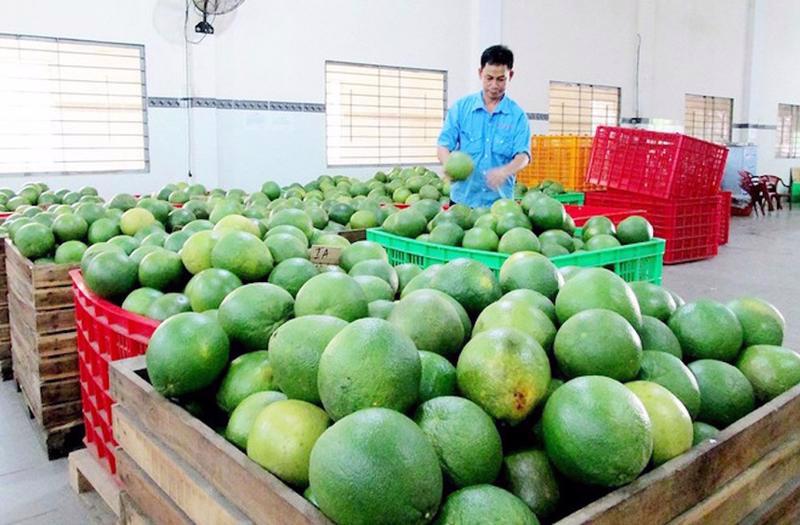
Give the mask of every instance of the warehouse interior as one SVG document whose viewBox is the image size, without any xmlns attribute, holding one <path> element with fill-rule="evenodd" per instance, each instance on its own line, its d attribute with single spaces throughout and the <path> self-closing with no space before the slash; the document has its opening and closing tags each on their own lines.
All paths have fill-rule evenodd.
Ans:
<svg viewBox="0 0 800 525">
<path fill-rule="evenodd" d="M 0 22 L 0 236 L 4 237 L 0 289 L 0 524 L 267 523 L 667 523 L 797 523 L 800 519 L 800 348 L 800 286 L 790 270 L 799 256 L 800 160 L 800 0 L 436 0 L 303 0 L 0 1 L 5 15 Z M 243 402 L 266 392 L 278 396 L 251 409 L 244 437 L 234 437 L 234 415 Z M 299 390 L 298 354 L 315 346 L 310 393 Z M 523 168 L 506 174 L 513 196 L 489 182 L 494 169 L 523 157 Z M 491 103 L 486 72 L 500 66 L 504 93 Z M 524 112 L 521 136 L 494 119 Z M 407 340 L 414 355 L 413 389 L 400 357 Z M 479 207 L 461 198 L 472 190 L 492 194 Z M 477 101 L 464 121 L 454 108 L 471 95 Z M 472 155 L 463 176 L 451 161 L 464 151 Z M 81 217 L 83 225 L 57 226 L 62 215 Z M 437 371 L 417 354 L 438 354 Z M 155 313 L 151 304 L 169 295 L 171 302 Z M 522 359 L 511 346 L 536 347 Z"/>
</svg>

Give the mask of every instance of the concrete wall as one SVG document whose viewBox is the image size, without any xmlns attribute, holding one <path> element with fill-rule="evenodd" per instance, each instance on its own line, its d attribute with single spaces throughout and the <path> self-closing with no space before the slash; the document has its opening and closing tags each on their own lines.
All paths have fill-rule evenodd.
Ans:
<svg viewBox="0 0 800 525">
<path fill-rule="evenodd" d="M 0 1 L 5 15 L 0 25 L 1 32 L 140 43 L 146 48 L 148 94 L 152 97 L 200 97 L 325 103 L 324 60 L 339 60 L 448 70 L 448 98 L 450 102 L 479 88 L 476 72 L 480 50 L 500 41 L 514 49 L 518 65 L 508 92 L 530 113 L 547 113 L 549 80 L 559 80 L 612 85 L 622 87 L 622 116 L 664 119 L 681 127 L 685 92 L 734 97 L 734 123 L 776 125 L 778 102 L 800 103 L 800 69 L 794 66 L 800 53 L 800 31 L 795 30 L 800 10 L 798 0 L 705 0 L 701 2 L 662 0 L 409 0 L 402 2 L 387 0 L 248 0 L 237 11 L 214 20 L 217 33 L 198 44 L 183 44 L 185 0 L 84 0 L 79 3 L 52 0 Z M 369 176 L 375 168 L 327 168 L 325 161 L 325 117 L 323 113 L 151 107 L 149 111 L 150 173 L 122 175 L 101 174 L 52 177 L 47 181 L 60 188 L 93 184 L 105 194 L 152 191 L 168 181 L 185 180 L 190 169 L 195 180 L 211 186 L 257 188 L 263 180 L 305 181 L 327 172 Z M 751 140 L 759 145 L 759 171 L 783 175 L 800 160 L 775 160 L 775 129 L 734 132 L 734 140 Z M 0 186 L 21 186 L 22 177 L 3 177 Z M 547 133 L 547 121 L 532 121 L 534 132 Z M 190 8 L 189 38 L 198 39 L 192 29 L 198 18 Z M 641 37 L 637 96 L 636 49 Z M 186 55 L 192 72 L 187 84 Z"/>
</svg>

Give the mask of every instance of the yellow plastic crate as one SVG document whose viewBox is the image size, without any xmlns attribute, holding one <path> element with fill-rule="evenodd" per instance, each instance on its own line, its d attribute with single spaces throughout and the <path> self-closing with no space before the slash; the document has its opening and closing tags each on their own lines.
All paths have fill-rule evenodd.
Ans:
<svg viewBox="0 0 800 525">
<path fill-rule="evenodd" d="M 566 191 L 577 191 L 582 192 L 597 189 L 594 185 L 585 183 L 584 178 L 589 162 L 592 144 L 592 137 L 569 135 L 534 135 L 531 141 L 531 150 L 532 158 L 531 163 L 517 174 L 517 180 L 528 186 L 535 186 L 547 179 L 561 183 Z"/>
</svg>

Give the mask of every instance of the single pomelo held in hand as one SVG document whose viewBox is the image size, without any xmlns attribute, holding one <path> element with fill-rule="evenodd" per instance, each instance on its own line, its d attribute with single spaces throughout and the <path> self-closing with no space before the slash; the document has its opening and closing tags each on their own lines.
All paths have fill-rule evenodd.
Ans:
<svg viewBox="0 0 800 525">
<path fill-rule="evenodd" d="M 126 297 L 121 306 L 125 310 L 141 315 L 145 315 L 151 303 L 156 299 L 164 295 L 161 291 L 149 288 L 139 288 L 134 290 Z"/>
<path fill-rule="evenodd" d="M 688 366 L 696 378 L 701 396 L 700 410 L 697 419 L 720 428 L 724 428 L 752 411 L 755 406 L 755 396 L 753 387 L 745 375 L 734 366 L 722 361 L 707 359 L 692 362 Z"/>
<path fill-rule="evenodd" d="M 351 276 L 340 273 L 323 273 L 308 280 L 297 293 L 294 311 L 296 317 L 308 315 L 331 315 L 348 321 L 352 321 L 368 316 L 367 300 L 360 285 Z"/>
<path fill-rule="evenodd" d="M 729 362 L 735 360 L 738 355 L 743 342 L 743 334 L 741 325 L 734 312 L 723 304 L 710 300 L 701 300 L 686 304 L 677 309 L 670 319 L 668 324 L 670 329 L 674 332 L 679 341 L 684 354 L 690 359 L 714 359 Z"/>
<path fill-rule="evenodd" d="M 501 294 L 501 288 L 494 275 L 485 265 L 470 259 L 460 258 L 449 262 L 438 272 L 432 278 L 429 287 L 439 290 L 456 299 L 470 315 L 476 316 L 488 305 L 500 298 Z"/>
<path fill-rule="evenodd" d="M 744 350 L 738 360 L 736 366 L 747 378 L 753 386 L 757 400 L 761 402 L 768 402 L 800 383 L 800 355 L 790 349 L 772 345 L 753 345 Z"/>
<path fill-rule="evenodd" d="M 304 284 L 313 277 L 320 274 L 315 265 L 305 258 L 289 258 L 278 264 L 269 275 L 268 282 L 284 289 L 295 297 Z"/>
<path fill-rule="evenodd" d="M 547 352 L 551 352 L 556 333 L 556 329 L 548 315 L 527 301 L 504 297 L 485 308 L 478 317 L 473 330 L 473 335 L 496 328 L 515 328 L 533 337 Z"/>
<path fill-rule="evenodd" d="M 767 302 L 756 298 L 742 298 L 729 302 L 727 305 L 734 313 L 740 322 L 743 331 L 744 347 L 756 345 L 771 345 L 780 346 L 783 342 L 785 323 L 784 317 L 774 306 Z"/>
<path fill-rule="evenodd" d="M 161 323 L 151 336 L 146 353 L 146 360 L 148 375 L 151 383 L 158 392 L 167 397 L 175 397 L 199 391 L 212 384 L 220 375 L 228 364 L 229 350 L 229 341 L 222 327 L 216 322 L 201 314 L 189 312 L 176 315 Z"/>
<path fill-rule="evenodd" d="M 472 158 L 469 154 L 459 151 L 454 151 L 449 156 L 444 168 L 445 173 L 454 181 L 459 181 L 467 179 L 474 169 L 474 164 Z"/>
<path fill-rule="evenodd" d="M 525 502 L 537 517 L 547 518 L 553 514 L 560 500 L 560 491 L 553 467 L 544 450 L 531 449 L 517 452 L 507 455 L 504 459 L 504 485 L 515 495 Z"/>
<path fill-rule="evenodd" d="M 241 280 L 234 274 L 226 270 L 214 268 L 208 268 L 200 272 L 191 278 L 186 286 L 184 293 L 189 298 L 191 305 L 193 311 L 198 312 L 214 309 L 218 309 L 225 297 L 234 290 L 242 286 Z"/>
<path fill-rule="evenodd" d="M 180 251 L 180 257 L 185 267 L 191 274 L 195 275 L 206 269 L 212 268 L 212 262 L 211 258 L 213 249 L 219 239 L 219 235 L 215 232 L 211 230 L 204 230 L 192 234 L 183 245 Z"/>
<path fill-rule="evenodd" d="M 156 219 L 152 212 L 144 208 L 131 208 L 124 212 L 120 220 L 120 229 L 124 234 L 133 236 L 140 230 L 156 222 Z"/>
<path fill-rule="evenodd" d="M 434 525 L 480 525 L 492 523 L 506 523 L 518 525 L 540 525 L 537 517 L 523 501 L 508 491 L 492 485 L 484 484 L 463 488 L 452 493 L 448 496 L 439 513 Z"/>
<path fill-rule="evenodd" d="M 556 468 L 563 474 L 577 482 L 606 487 L 617 487 L 628 483 L 636 478 L 648 464 L 653 450 L 653 439 L 650 420 L 644 407 L 637 397 L 620 383 L 612 379 L 599 376 L 586 376 L 571 380 L 560 387 L 552 394 L 545 407 L 542 418 L 542 430 L 547 453 Z"/>
<path fill-rule="evenodd" d="M 84 279 L 89 288 L 103 298 L 110 299 L 122 297 L 126 295 L 136 287 L 138 280 L 138 267 L 122 250 L 110 249 L 102 251 L 89 259 L 84 272 Z M 84 260 L 88 253 L 88 249 L 84 256 Z"/>
<path fill-rule="evenodd" d="M 641 339 L 643 351 L 656 351 L 670 354 L 682 360 L 683 354 L 680 343 L 675 335 L 665 323 L 652 316 L 642 315 L 642 325 L 638 331 Z"/>
<path fill-rule="evenodd" d="M 462 348 L 465 338 L 464 328 L 457 310 L 435 290 L 420 290 L 400 300 L 393 309 L 387 320 L 398 328 L 412 340 L 418 350 L 423 350 L 449 356 L 457 354 Z"/>
<path fill-rule="evenodd" d="M 432 399 L 421 404 L 415 413 L 414 420 L 426 435 L 436 451 L 445 476 L 455 487 L 464 487 L 477 484 L 494 482 L 499 473 L 503 458 L 501 438 L 492 418 L 473 402 L 460 397 L 447 396 Z"/>
<path fill-rule="evenodd" d="M 335 523 L 384 524 L 429 523 L 436 514 L 441 500 L 443 487 L 442 473 L 435 450 L 422 431 L 413 421 L 398 412 L 382 408 L 369 408 L 350 415 L 340 420 L 323 433 L 312 450 L 309 469 L 310 485 L 320 509 Z"/>
<path fill-rule="evenodd" d="M 629 285 L 636 296 L 639 304 L 642 315 L 654 317 L 665 323 L 669 321 L 670 316 L 674 313 L 677 307 L 673 298 L 668 291 L 661 287 L 644 281 L 630 283 Z"/>
<path fill-rule="evenodd" d="M 617 226 L 616 236 L 623 245 L 645 242 L 652 240 L 654 233 L 653 226 L 643 217 L 634 215 L 622 220 Z"/>
<path fill-rule="evenodd" d="M 261 391 L 276 390 L 274 386 L 272 367 L 267 352 L 262 350 L 243 354 L 231 361 L 218 390 L 216 396 L 218 406 L 226 412 L 230 413 L 237 407 L 239 403 L 251 394 Z"/>
<path fill-rule="evenodd" d="M 638 379 L 656 383 L 666 388 L 676 396 L 683 404 L 693 419 L 697 417 L 700 409 L 701 399 L 699 386 L 695 377 L 688 367 L 675 356 L 662 352 L 644 351 L 642 355 L 642 364 Z"/>
<path fill-rule="evenodd" d="M 687 410 L 677 397 L 664 387 L 656 383 L 647 381 L 634 381 L 624 385 L 639 398 L 646 410 L 652 425 L 653 447 L 653 453 L 652 458 L 654 465 L 659 465 L 683 453 L 692 447 L 693 431 L 691 418 Z"/>
<path fill-rule="evenodd" d="M 499 328 L 477 334 L 464 348 L 460 354 L 456 368 L 459 389 L 465 396 L 475 402 L 494 418 L 513 424 L 519 423 L 534 409 L 544 396 L 551 379 L 551 372 L 548 358 L 543 348 L 528 334 L 512 328 Z"/>
<path fill-rule="evenodd" d="M 628 381 L 636 378 L 640 370 L 642 352 L 640 338 L 631 325 L 620 315 L 610 310 L 598 309 L 591 309 L 579 312 L 567 320 L 560 328 L 554 342 L 554 353 L 560 369 L 567 377 L 589 376 L 604 376 L 621 381 Z"/>
<path fill-rule="evenodd" d="M 384 407 L 403 412 L 413 406 L 417 399 L 421 372 L 421 365 L 418 352 L 412 340 L 391 323 L 380 319 L 366 318 L 353 322 L 338 333 L 330 342 L 320 358 L 318 376 L 318 385 L 321 401 L 327 412 L 336 420 L 363 408 L 374 407 Z"/>
<path fill-rule="evenodd" d="M 450 396 L 456 394 L 456 386 L 457 380 L 455 367 L 445 358 L 441 355 L 425 351 L 419 351 L 421 363 L 421 373 L 419 395 L 418 402 L 423 403 L 431 399 L 443 396 Z"/>
<path fill-rule="evenodd" d="M 274 331 L 291 317 L 294 305 L 294 301 L 289 293 L 274 285 L 266 283 L 253 283 L 238 288 L 227 295 L 220 305 L 218 315 L 219 321 L 232 342 L 237 343 L 250 350 L 266 349 L 270 337 Z"/>
<path fill-rule="evenodd" d="M 693 422 L 693 439 L 692 446 L 696 446 L 706 440 L 715 438 L 719 434 L 719 430 L 714 426 L 701 422 Z"/>
<path fill-rule="evenodd" d="M 642 321 L 641 313 L 637 299 L 630 287 L 622 278 L 608 270 L 600 268 L 586 268 L 564 283 L 555 300 L 556 312 L 561 323 L 565 322 L 574 315 L 582 311 L 590 309 L 605 309 L 613 311 L 621 315 L 637 330 L 641 327 Z"/>
<path fill-rule="evenodd" d="M 502 265 L 499 274 L 499 278 L 503 293 L 518 289 L 529 289 L 539 292 L 551 300 L 555 298 L 560 288 L 564 284 L 564 280 L 558 270 L 549 259 L 540 253 L 532 252 L 518 252 L 511 255 Z"/>
<path fill-rule="evenodd" d="M 269 341 L 269 354 L 272 367 L 274 380 L 278 387 L 290 397 L 317 404 L 321 403 L 317 382 L 320 357 L 328 344 L 348 323 L 336 317 L 321 315 L 310 315 L 287 321 L 275 331 Z"/>
<path fill-rule="evenodd" d="M 211 252 L 211 261 L 213 267 L 229 270 L 243 281 L 253 281 L 266 278 L 273 268 L 273 259 L 267 246 L 256 236 L 246 232 L 238 231 L 232 231 L 222 236 L 216 243 Z"/>
<path fill-rule="evenodd" d="M 160 290 L 165 292 L 178 286 L 183 282 L 184 272 L 184 267 L 180 257 L 177 253 L 166 250 L 162 248 L 154 251 L 148 254 L 141 259 L 138 269 L 138 276 L 140 284 L 143 286 Z"/>
<path fill-rule="evenodd" d="M 287 483 L 301 488 L 308 485 L 309 463 L 312 450 L 317 440 L 329 426 L 331 422 L 326 413 L 318 407 L 305 401 L 289 399 L 272 403 L 265 407 L 256 417 L 247 440 L 247 455 L 257 463 L 268 470 Z"/>
</svg>

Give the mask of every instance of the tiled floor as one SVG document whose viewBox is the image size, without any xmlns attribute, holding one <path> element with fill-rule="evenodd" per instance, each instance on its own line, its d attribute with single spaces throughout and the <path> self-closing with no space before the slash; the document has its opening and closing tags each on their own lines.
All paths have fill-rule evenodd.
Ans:
<svg viewBox="0 0 800 525">
<path fill-rule="evenodd" d="M 745 294 L 760 297 L 774 303 L 785 315 L 787 321 L 786 346 L 800 349 L 800 279 L 796 275 L 796 265 L 800 264 L 800 211 L 793 213 L 785 211 L 766 218 L 733 218 L 730 244 L 721 248 L 719 256 L 710 260 L 665 267 L 663 284 L 689 300 L 705 297 L 726 301 Z M 48 462 L 35 434 L 22 401 L 11 381 L 0 384 L 0 525 L 10 524 L 43 525 L 99 524 L 114 523 L 114 517 L 95 494 L 76 496 L 68 484 L 66 459 Z"/>
</svg>

